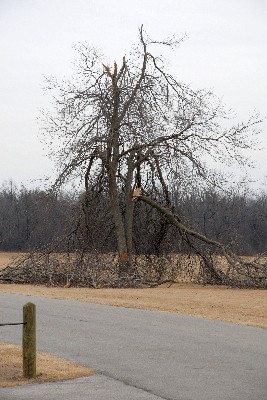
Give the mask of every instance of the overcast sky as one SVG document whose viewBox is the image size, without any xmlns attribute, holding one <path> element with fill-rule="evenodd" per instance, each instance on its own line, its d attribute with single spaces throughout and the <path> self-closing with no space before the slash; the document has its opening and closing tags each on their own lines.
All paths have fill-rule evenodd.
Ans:
<svg viewBox="0 0 267 400">
<path fill-rule="evenodd" d="M 11 178 L 19 184 L 41 186 L 41 177 L 53 175 L 53 165 L 46 155 L 46 150 L 40 142 L 37 122 L 38 110 L 48 102 L 42 91 L 43 75 L 69 76 L 72 72 L 71 64 L 75 56 L 73 44 L 86 41 L 92 45 L 99 47 L 109 60 L 120 61 L 138 39 L 138 28 L 143 24 L 150 36 L 156 39 L 162 39 L 174 34 L 178 37 L 188 35 L 181 47 L 166 54 L 169 61 L 169 69 L 179 80 L 189 84 L 195 89 L 212 88 L 217 95 L 223 98 L 224 103 L 235 111 L 239 120 L 245 120 L 254 109 L 266 116 L 267 82 L 266 76 L 267 66 L 267 0 L 72 0 L 0 0 L 0 52 L 1 56 L 0 93 L 0 132 L 1 146 L 0 169 L 0 183 Z M 261 183 L 267 175 L 267 123 L 263 122 L 261 138 L 263 150 L 251 154 L 258 167 L 250 174 Z"/>
</svg>

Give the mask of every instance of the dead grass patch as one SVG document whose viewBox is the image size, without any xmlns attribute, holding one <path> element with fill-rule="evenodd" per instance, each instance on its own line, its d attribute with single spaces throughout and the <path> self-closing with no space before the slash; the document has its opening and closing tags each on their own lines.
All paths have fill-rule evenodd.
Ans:
<svg viewBox="0 0 267 400">
<path fill-rule="evenodd" d="M 25 255 L 25 253 L 13 252 L 0 252 L 0 270 L 4 268 L 10 263 L 16 259 L 21 257 Z"/>
<path fill-rule="evenodd" d="M 203 286 L 191 283 L 176 283 L 169 287 L 168 283 L 155 288 L 128 288 L 124 289 L 106 288 L 97 289 L 89 288 L 65 288 L 11 284 L 0 284 L 0 291 L 5 292 L 17 293 L 31 296 L 35 295 L 58 299 L 83 301 L 93 303 L 118 306 L 180 313 L 182 314 L 226 321 L 260 327 L 267 328 L 267 291 L 260 289 L 248 289 L 228 288 L 224 286 L 219 286 L 209 285 Z"/>
<path fill-rule="evenodd" d="M 89 376 L 93 374 L 93 370 L 85 366 L 82 366 L 59 358 L 42 352 L 37 352 L 37 377 L 33 379 L 26 379 L 23 377 L 22 366 L 22 351 L 21 347 L 6 343 L 0 341 L 0 357 L 1 361 L 0 370 L 0 387 L 8 387 L 36 383 L 40 383 L 65 380 Z"/>
</svg>

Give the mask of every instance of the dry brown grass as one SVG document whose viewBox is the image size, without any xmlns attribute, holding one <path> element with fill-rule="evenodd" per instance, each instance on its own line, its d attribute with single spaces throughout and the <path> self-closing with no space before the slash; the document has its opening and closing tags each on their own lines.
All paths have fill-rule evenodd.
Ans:
<svg viewBox="0 0 267 400">
<path fill-rule="evenodd" d="M 12 252 L 0 252 L 0 269 L 2 269 L 6 267 L 9 263 L 17 258 L 19 258 L 25 254 L 26 253 Z"/>
<path fill-rule="evenodd" d="M 254 326 L 267 328 L 267 291 L 256 289 L 243 289 L 229 288 L 222 286 L 202 286 L 190 283 L 176 283 L 170 287 L 166 284 L 156 288 L 130 289 L 110 289 L 106 288 L 102 289 L 82 288 L 62 288 L 28 285 L 0 284 L 0 291 L 4 291 L 29 295 L 34 295 L 67 300 L 69 299 L 93 303 L 135 308 L 174 312 L 182 314 L 226 321 Z"/>
<path fill-rule="evenodd" d="M 0 387 L 6 387 L 23 385 L 31 383 L 40 383 L 70 379 L 81 377 L 89 376 L 93 374 L 93 370 L 87 367 L 76 364 L 42 352 L 37 352 L 37 377 L 33 379 L 27 379 L 23 378 L 22 365 L 22 348 L 11 344 L 0 342 L 0 357 L 1 361 L 0 370 Z"/>
<path fill-rule="evenodd" d="M 6 252 L 2 257 L 0 252 L 0 262 L 3 258 L 0 282 L 61 287 L 69 286 L 90 288 L 141 288 L 155 286 L 165 281 L 210 284 L 224 284 L 232 287 L 247 288 L 267 288 L 267 270 L 266 257 L 233 257 L 231 262 L 222 256 L 214 255 L 204 261 L 199 256 L 182 253 L 176 254 L 169 254 L 158 257 L 150 255 L 140 255 L 133 257 L 131 267 L 128 272 L 127 279 L 120 274 L 117 253 L 98 254 L 94 253 L 40 253 L 22 254 L 14 260 L 16 253 L 11 253 L 10 257 Z M 8 259 L 12 260 L 7 268 L 3 268 Z"/>
</svg>

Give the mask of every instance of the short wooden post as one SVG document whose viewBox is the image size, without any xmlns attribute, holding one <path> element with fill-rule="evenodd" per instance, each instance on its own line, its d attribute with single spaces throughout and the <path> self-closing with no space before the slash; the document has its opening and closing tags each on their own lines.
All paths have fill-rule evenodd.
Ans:
<svg viewBox="0 0 267 400">
<path fill-rule="evenodd" d="M 23 368 L 23 376 L 26 378 L 32 378 L 36 377 L 36 308 L 35 304 L 29 302 L 29 303 L 25 304 L 23 308 Z"/>
</svg>

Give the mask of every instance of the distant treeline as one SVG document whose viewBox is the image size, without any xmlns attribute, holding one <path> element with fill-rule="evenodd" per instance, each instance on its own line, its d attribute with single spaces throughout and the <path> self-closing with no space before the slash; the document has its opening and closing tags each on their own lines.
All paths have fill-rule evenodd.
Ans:
<svg viewBox="0 0 267 400">
<path fill-rule="evenodd" d="M 56 194 L 49 190 L 19 188 L 10 182 L 0 186 L 0 251 L 26 251 L 34 249 L 50 248 L 56 251 L 72 251 L 79 250 L 103 252 L 116 251 L 116 242 L 109 210 L 109 202 L 104 190 L 96 196 L 91 194 L 72 195 L 69 191 Z M 206 236 L 229 245 L 238 254 L 254 254 L 267 252 L 267 194 L 248 195 L 244 194 L 223 194 L 211 189 L 183 195 L 174 190 L 172 196 L 175 212 L 193 228 L 205 234 Z M 134 224 L 134 249 L 137 254 L 159 254 L 163 252 L 170 252 L 189 251 L 182 242 L 179 232 L 168 224 L 165 219 L 155 210 L 136 200 Z M 123 208 L 123 195 L 121 202 Z"/>
</svg>

